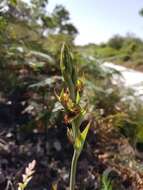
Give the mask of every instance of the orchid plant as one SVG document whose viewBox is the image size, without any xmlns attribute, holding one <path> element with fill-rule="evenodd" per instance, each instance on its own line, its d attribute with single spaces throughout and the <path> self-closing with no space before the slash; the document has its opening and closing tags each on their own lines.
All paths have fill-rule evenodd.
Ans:
<svg viewBox="0 0 143 190">
<path fill-rule="evenodd" d="M 63 79 L 63 80 L 65 84 L 65 88 L 62 89 L 60 94 L 57 98 L 64 108 L 65 112 L 65 121 L 71 125 L 71 126 L 70 130 L 67 126 L 67 135 L 70 142 L 72 143 L 74 151 L 71 165 L 70 178 L 70 190 L 74 190 L 75 188 L 76 175 L 77 165 L 78 160 L 83 148 L 89 128 L 91 123 L 89 122 L 85 128 L 81 131 L 80 127 L 85 117 L 87 110 L 86 106 L 82 106 L 81 102 L 81 98 L 84 86 L 83 84 L 83 80 L 77 78 L 77 74 L 73 61 L 73 55 L 68 45 L 64 44 L 63 45 L 61 51 L 60 66 Z"/>
</svg>

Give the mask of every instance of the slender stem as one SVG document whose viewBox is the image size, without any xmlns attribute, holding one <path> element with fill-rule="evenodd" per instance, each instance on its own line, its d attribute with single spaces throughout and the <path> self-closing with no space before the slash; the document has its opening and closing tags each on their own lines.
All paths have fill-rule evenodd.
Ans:
<svg viewBox="0 0 143 190">
<path fill-rule="evenodd" d="M 73 155 L 71 167 L 70 180 L 70 190 L 74 190 L 75 188 L 76 174 L 77 167 L 77 163 L 80 153 L 76 150 L 74 150 L 74 154 Z"/>
</svg>

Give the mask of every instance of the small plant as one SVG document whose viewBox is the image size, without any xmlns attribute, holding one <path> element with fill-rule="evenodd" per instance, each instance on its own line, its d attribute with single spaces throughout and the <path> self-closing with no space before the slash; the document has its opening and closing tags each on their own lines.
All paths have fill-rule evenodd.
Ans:
<svg viewBox="0 0 143 190">
<path fill-rule="evenodd" d="M 108 176 L 108 174 L 104 173 L 103 174 L 101 179 L 102 185 L 102 186 L 101 190 L 112 190 L 112 185 L 110 180 Z"/>
<path fill-rule="evenodd" d="M 80 129 L 80 127 L 83 120 L 85 116 L 87 110 L 86 106 L 82 106 L 81 103 L 81 97 L 83 90 L 83 80 L 78 79 L 77 76 L 76 70 L 73 63 L 73 57 L 71 52 L 69 48 L 66 44 L 63 44 L 61 51 L 61 57 L 60 66 L 63 78 L 65 84 L 65 88 L 61 90 L 60 96 L 57 96 L 57 97 L 59 101 L 62 105 L 63 106 L 66 113 L 65 116 L 65 121 L 70 124 L 71 124 L 71 129 L 67 128 L 67 135 L 74 148 L 74 152 L 71 165 L 70 182 L 70 190 L 74 190 L 75 188 L 75 184 L 76 174 L 77 164 L 78 160 L 83 148 L 90 125 L 90 121 L 82 132 Z"/>
<path fill-rule="evenodd" d="M 30 163 L 29 163 L 25 170 L 25 172 L 22 176 L 22 182 L 18 183 L 18 190 L 25 190 L 25 189 L 32 178 L 35 171 L 34 169 L 36 164 L 36 161 L 34 160 Z"/>
</svg>

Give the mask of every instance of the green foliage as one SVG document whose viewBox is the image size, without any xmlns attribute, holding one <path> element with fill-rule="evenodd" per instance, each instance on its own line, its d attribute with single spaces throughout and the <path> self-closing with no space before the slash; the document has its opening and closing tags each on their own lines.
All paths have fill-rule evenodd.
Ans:
<svg viewBox="0 0 143 190">
<path fill-rule="evenodd" d="M 125 136 L 129 138 L 131 144 L 133 145 L 136 141 L 139 142 L 143 142 L 143 109 L 143 105 L 141 101 L 134 97 L 132 98 L 134 99 L 128 101 L 127 98 L 125 102 L 122 102 L 122 112 L 114 114 L 112 118 L 112 123 L 114 127 L 118 127 L 121 133 Z"/>
<path fill-rule="evenodd" d="M 102 186 L 101 190 L 112 190 L 112 185 L 110 180 L 107 174 L 103 174 L 101 179 L 102 185 Z"/>
<path fill-rule="evenodd" d="M 129 94 L 124 88 L 117 86 L 112 83 L 112 77 L 118 74 L 119 78 L 120 74 L 110 70 L 103 68 L 101 63 L 96 59 L 100 52 L 103 52 L 103 54 L 100 54 L 100 58 L 109 57 L 107 49 L 109 48 L 114 55 L 113 57 L 115 62 L 122 64 L 127 64 L 132 67 L 137 68 L 142 68 L 143 60 L 142 52 L 143 50 L 143 42 L 139 39 L 135 37 L 127 35 L 129 36 L 122 38 L 122 45 L 119 50 L 109 47 L 107 44 L 103 46 L 98 46 L 93 44 L 83 47 L 79 47 L 78 51 L 82 51 L 83 58 L 82 63 L 79 68 L 80 72 L 86 76 L 86 85 L 87 83 L 86 97 L 90 96 L 90 105 L 92 105 L 92 111 L 95 111 L 98 117 L 99 118 L 105 120 L 110 118 L 111 126 L 118 127 L 119 131 L 125 136 L 129 138 L 132 145 L 136 142 L 143 142 L 143 130 L 142 126 L 143 126 L 142 120 L 143 116 L 142 108 L 143 106 L 140 100 L 137 99 L 133 94 L 134 93 Z M 123 96 L 127 98 L 123 101 Z"/>
<path fill-rule="evenodd" d="M 10 1 L 6 0 L 5 3 L 0 3 L 0 82 L 0 93 L 2 92 L 7 102 L 7 100 L 13 91 L 24 88 L 26 92 L 31 93 L 26 100 L 26 113 L 30 116 L 31 120 L 27 124 L 21 122 L 20 133 L 30 134 L 35 130 L 47 134 L 47 129 L 51 124 L 56 122 L 56 120 L 59 116 L 59 111 L 53 111 L 57 102 L 54 96 L 53 96 L 56 83 L 60 86 L 61 82 L 59 60 L 60 58 L 59 53 L 60 47 L 63 42 L 64 41 L 73 46 L 73 41 L 76 33 L 71 34 L 72 28 L 70 28 L 70 13 L 62 6 L 58 9 L 58 13 L 55 11 L 47 14 L 47 10 L 48 0 L 34 0 L 27 4 L 26 1 Z M 65 24 L 69 24 L 69 28 L 64 28 L 64 32 L 60 31 Z M 66 15 L 62 14 L 63 9 Z M 38 97 L 35 100 L 34 96 Z M 62 22 L 59 22 L 60 18 Z"/>
<path fill-rule="evenodd" d="M 49 1 L 46 0 L 36 1 L 31 1 L 30 4 L 23 1 L 5 1 L 6 4 L 0 3 L 0 14 L 1 12 L 0 21 L 0 78 L 2 82 L 1 88 L 3 88 L 5 93 L 12 90 L 14 86 L 22 84 L 26 79 L 21 77 L 21 72 L 24 66 L 25 72 L 32 73 L 31 77 L 35 78 L 34 77 L 34 73 L 39 73 L 44 71 L 44 70 L 50 62 L 48 56 L 52 58 L 54 64 L 50 65 L 49 72 L 52 70 L 59 70 L 59 65 L 55 63 L 59 62 L 59 51 L 61 44 L 65 41 L 72 45 L 75 33 L 73 32 L 74 26 L 70 24 L 70 16 L 68 11 L 62 6 L 57 6 L 52 13 L 47 14 L 46 8 Z M 62 30 L 65 24 L 64 33 Z M 49 34 L 52 29 L 52 35 Z M 7 5 L 8 9 L 4 9 Z M 26 82 L 28 82 L 31 84 L 30 80 Z M 36 22 L 40 20 L 40 23 Z M 69 27 L 66 27 L 68 23 Z M 20 77 L 22 80 L 19 80 Z M 6 74 L 9 73 L 9 75 Z"/>
<path fill-rule="evenodd" d="M 108 46 L 114 49 L 117 49 L 118 50 L 122 48 L 124 40 L 124 38 L 118 35 L 113 36 L 110 40 L 109 38 L 108 45 Z"/>
<path fill-rule="evenodd" d="M 100 57 L 105 58 L 115 56 L 117 54 L 117 50 L 111 47 L 107 47 L 109 46 L 102 48 L 98 48 L 96 52 L 98 58 L 99 57 L 100 59 Z"/>
<path fill-rule="evenodd" d="M 131 34 L 129 34 L 125 37 L 124 37 L 117 35 L 113 36 L 107 43 L 101 44 L 100 45 L 92 44 L 86 45 L 88 46 L 79 47 L 80 51 L 82 51 L 82 54 L 94 57 L 94 58 L 103 59 L 104 57 L 104 60 L 108 61 L 108 60 L 118 64 L 123 64 L 129 67 L 140 69 L 141 68 L 142 70 L 142 60 L 141 62 L 142 57 L 143 45 L 143 41 L 140 39 L 136 37 Z M 138 56 L 138 57 L 136 56 L 137 54 Z"/>
</svg>

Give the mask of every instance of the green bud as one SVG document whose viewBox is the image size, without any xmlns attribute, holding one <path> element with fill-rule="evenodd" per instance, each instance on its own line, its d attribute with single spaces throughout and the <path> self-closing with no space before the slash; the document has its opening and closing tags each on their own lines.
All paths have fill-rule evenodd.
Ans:
<svg viewBox="0 0 143 190">
<path fill-rule="evenodd" d="M 60 66 L 63 78 L 69 90 L 71 98 L 75 103 L 76 100 L 76 86 L 77 80 L 76 71 L 73 64 L 73 59 L 72 54 L 68 46 L 64 43 L 61 50 L 61 53 Z"/>
</svg>

